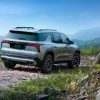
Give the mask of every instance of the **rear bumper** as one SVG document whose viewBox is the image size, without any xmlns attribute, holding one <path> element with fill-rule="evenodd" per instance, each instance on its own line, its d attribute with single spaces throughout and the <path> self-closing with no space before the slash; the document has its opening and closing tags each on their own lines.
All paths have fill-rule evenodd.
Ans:
<svg viewBox="0 0 100 100">
<path fill-rule="evenodd" d="M 33 51 L 29 52 L 31 51 L 27 52 L 29 51 L 23 51 L 25 50 L 21 51 L 23 50 L 18 50 L 12 49 L 14 50 L 10 49 L 2 49 L 1 52 L 1 59 L 3 60 L 7 60 L 16 62 L 18 64 L 26 64 L 37 65 L 38 63 L 39 61 L 40 63 L 39 53 Z"/>
<path fill-rule="evenodd" d="M 22 58 L 24 59 L 20 58 L 13 57 L 5 56 L 1 56 L 1 59 L 4 60 L 9 60 L 14 61 L 18 63 L 30 64 L 37 65 L 37 62 L 34 60 L 30 59 L 26 59 Z"/>
</svg>

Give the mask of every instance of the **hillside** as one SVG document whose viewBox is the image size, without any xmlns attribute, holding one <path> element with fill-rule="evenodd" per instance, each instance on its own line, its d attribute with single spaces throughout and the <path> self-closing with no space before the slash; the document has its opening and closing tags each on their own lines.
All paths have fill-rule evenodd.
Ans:
<svg viewBox="0 0 100 100">
<path fill-rule="evenodd" d="M 94 38 L 96 39 L 84 41 L 75 39 L 73 39 L 74 43 L 78 44 L 80 47 L 88 47 L 89 46 L 100 47 L 100 38 Z"/>
<path fill-rule="evenodd" d="M 98 27 L 96 28 L 89 29 L 78 31 L 76 34 L 72 35 L 73 40 L 74 39 L 78 39 L 79 41 L 79 39 L 85 41 L 93 40 L 99 37 L 100 37 L 100 27 Z"/>
</svg>

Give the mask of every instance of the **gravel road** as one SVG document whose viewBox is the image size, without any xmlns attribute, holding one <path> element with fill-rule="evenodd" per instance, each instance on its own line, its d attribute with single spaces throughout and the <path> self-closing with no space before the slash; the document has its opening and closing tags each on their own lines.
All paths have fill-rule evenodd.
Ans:
<svg viewBox="0 0 100 100">
<path fill-rule="evenodd" d="M 0 63 L 0 87 L 5 87 L 10 85 L 14 85 L 23 81 L 31 79 L 35 79 L 41 76 L 41 77 L 45 75 L 42 75 L 42 74 L 37 71 L 39 70 L 31 67 L 32 66 L 27 66 L 17 65 L 15 69 L 13 70 L 9 70 L 4 67 L 3 63 Z"/>
<path fill-rule="evenodd" d="M 42 77 L 47 76 L 49 76 L 45 74 L 44 76 L 43 74 L 38 72 L 39 70 L 34 68 L 30 66 L 27 66 L 17 65 L 14 70 L 9 70 L 5 68 L 2 62 L 0 62 L 0 87 L 6 87 L 7 86 L 16 84 L 26 80 L 33 79 L 35 79 L 41 76 Z M 85 58 L 87 57 L 82 57 L 81 63 L 80 66 L 81 67 L 87 66 L 87 64 L 91 64 L 94 60 L 94 57 L 89 57 Z"/>
</svg>

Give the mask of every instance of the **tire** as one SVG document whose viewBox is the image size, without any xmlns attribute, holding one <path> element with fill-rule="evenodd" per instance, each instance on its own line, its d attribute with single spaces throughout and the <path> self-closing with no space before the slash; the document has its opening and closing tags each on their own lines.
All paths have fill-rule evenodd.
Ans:
<svg viewBox="0 0 100 100">
<path fill-rule="evenodd" d="M 72 60 L 68 62 L 68 66 L 70 69 L 74 68 L 78 68 L 80 64 L 80 54 L 79 53 L 75 53 L 73 56 Z"/>
<path fill-rule="evenodd" d="M 8 69 L 13 69 L 14 68 L 16 64 L 14 62 L 10 61 L 4 61 L 4 66 Z"/>
<path fill-rule="evenodd" d="M 52 55 L 48 55 L 44 58 L 43 63 L 41 67 L 41 72 L 46 73 L 50 73 L 52 71 L 53 65 L 53 56 Z"/>
</svg>

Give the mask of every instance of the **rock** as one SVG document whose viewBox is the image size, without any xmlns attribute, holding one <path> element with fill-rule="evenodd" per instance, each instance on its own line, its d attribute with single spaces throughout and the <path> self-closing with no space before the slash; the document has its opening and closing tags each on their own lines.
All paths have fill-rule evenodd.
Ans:
<svg viewBox="0 0 100 100">
<path fill-rule="evenodd" d="M 89 75 L 87 75 L 83 77 L 82 80 L 83 81 L 88 79 Z"/>
<path fill-rule="evenodd" d="M 45 94 L 52 95 L 56 95 L 60 94 L 60 91 L 56 89 L 52 88 L 45 88 L 44 91 Z"/>
<path fill-rule="evenodd" d="M 96 56 L 95 61 L 95 63 L 98 64 L 100 64 L 100 53 Z"/>
<path fill-rule="evenodd" d="M 98 79 L 100 79 L 100 71 L 96 71 L 98 72 L 94 72 L 93 75 Z"/>
<path fill-rule="evenodd" d="M 96 97 L 96 100 L 100 100 L 100 91 L 98 91 L 98 93 Z"/>
<path fill-rule="evenodd" d="M 77 99 L 80 100 L 86 100 L 88 96 L 81 96 Z"/>
<path fill-rule="evenodd" d="M 96 98 L 96 94 L 92 94 L 88 96 L 87 99 L 88 100 L 98 100 Z M 98 99 L 99 100 L 100 100 L 100 98 Z"/>
<path fill-rule="evenodd" d="M 48 100 L 48 95 L 44 94 L 40 94 L 36 96 L 36 100 Z"/>
<path fill-rule="evenodd" d="M 66 93 L 67 91 L 68 90 L 63 90 L 65 89 L 59 91 L 62 93 Z"/>
</svg>

